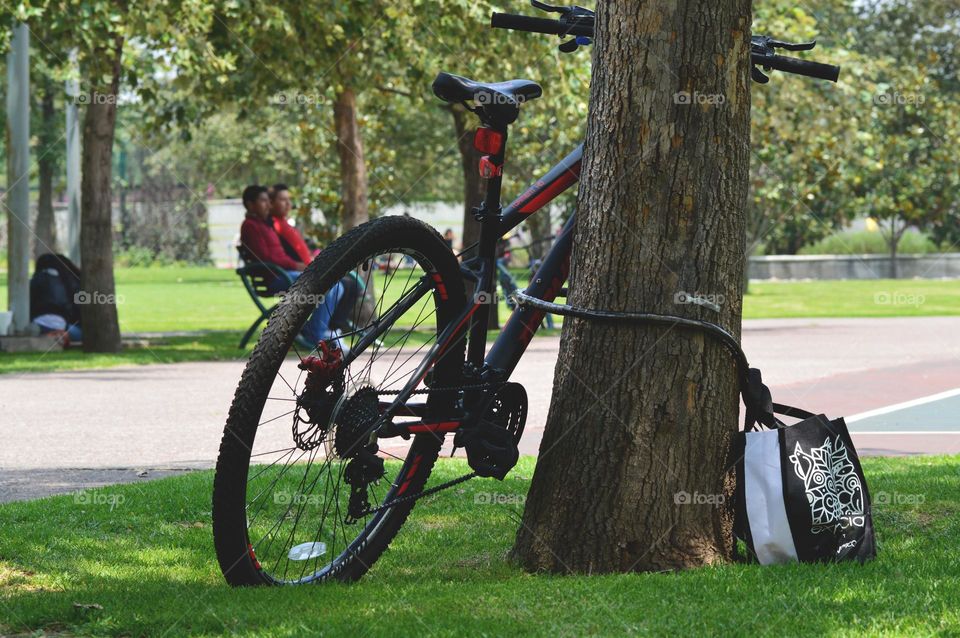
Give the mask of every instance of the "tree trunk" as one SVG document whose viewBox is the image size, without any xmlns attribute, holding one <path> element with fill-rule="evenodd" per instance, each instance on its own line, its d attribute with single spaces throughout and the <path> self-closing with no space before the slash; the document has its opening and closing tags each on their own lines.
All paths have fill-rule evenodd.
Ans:
<svg viewBox="0 0 960 638">
<path fill-rule="evenodd" d="M 890 275 L 892 279 L 898 279 L 899 275 L 899 270 L 897 258 L 897 240 L 892 237 L 888 245 L 889 249 L 890 263 Z"/>
<path fill-rule="evenodd" d="M 890 268 L 891 278 L 895 279 L 899 279 L 899 272 L 898 251 L 899 243 L 906 228 L 905 223 L 902 230 L 897 230 L 896 219 L 891 219 L 891 234 L 888 244 L 890 252 Z"/>
<path fill-rule="evenodd" d="M 666 0 L 598 2 L 596 48 L 571 284 L 573 305 L 621 311 L 638 310 L 711 320 L 739 335 L 749 157 L 749 69 L 751 0 L 674 2 Z M 565 320 L 552 401 L 539 457 L 512 555 L 527 569 L 555 572 L 610 572 L 669 570 L 715 563 L 732 557 L 731 475 L 726 464 L 729 445 L 737 429 L 738 387 L 732 358 L 715 340 L 691 330 Z M 721 312 L 682 302 L 682 294 L 712 296 Z"/>
<path fill-rule="evenodd" d="M 480 154 L 474 147 L 473 128 L 470 127 L 470 118 L 474 117 L 460 104 L 449 106 L 454 122 L 454 129 L 460 153 L 464 184 L 464 203 L 462 245 L 464 249 L 479 240 L 480 232 L 480 225 L 473 216 L 473 209 L 482 203 L 485 190 L 483 181 L 479 174 L 479 166 Z M 473 256 L 475 251 L 467 254 Z"/>
<path fill-rule="evenodd" d="M 347 88 L 336 94 L 334 106 L 335 129 L 337 136 L 337 150 L 339 158 L 343 209 L 341 232 L 345 232 L 369 220 L 367 178 L 363 147 L 357 114 L 356 96 L 352 89 Z"/>
<path fill-rule="evenodd" d="M 528 217 L 526 223 L 528 229 L 531 235 L 531 239 L 528 251 L 530 261 L 542 259 L 551 245 L 550 239 L 553 235 L 552 218 L 549 205 L 536 214 Z"/>
<path fill-rule="evenodd" d="M 38 209 L 34 247 L 35 257 L 45 253 L 58 253 L 56 225 L 53 207 L 53 190 L 54 174 L 57 168 L 56 158 L 60 155 L 53 147 L 58 141 L 52 82 L 44 81 L 42 87 L 41 110 L 40 149 L 37 160 L 38 166 Z"/>
<path fill-rule="evenodd" d="M 118 36 L 114 48 L 103 55 L 112 54 L 112 81 L 106 88 L 97 79 L 90 85 L 95 87 L 89 95 L 83 125 L 80 250 L 82 263 L 82 286 L 86 299 L 81 306 L 84 352 L 118 352 L 121 346 L 117 312 L 113 263 L 113 239 L 111 183 L 112 155 L 116 118 L 116 100 L 121 70 L 120 64 L 123 42 Z"/>
</svg>

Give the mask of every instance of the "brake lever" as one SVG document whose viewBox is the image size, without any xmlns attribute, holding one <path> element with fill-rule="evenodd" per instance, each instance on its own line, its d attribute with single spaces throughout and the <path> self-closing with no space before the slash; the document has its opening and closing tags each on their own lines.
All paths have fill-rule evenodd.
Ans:
<svg viewBox="0 0 960 638">
<path fill-rule="evenodd" d="M 567 7 L 550 5 L 538 0 L 531 0 L 532 7 L 551 13 L 558 13 L 562 16 L 561 20 L 567 19 L 572 20 L 587 17 L 592 17 L 596 14 L 591 10 L 575 5 Z"/>
<path fill-rule="evenodd" d="M 775 40 L 770 40 L 770 46 L 776 49 L 783 49 L 789 51 L 801 51 L 812 50 L 816 45 L 816 40 L 802 43 L 791 43 Z"/>
<path fill-rule="evenodd" d="M 813 49 L 816 45 L 816 40 L 808 42 L 798 43 L 791 43 L 777 40 L 767 36 L 760 35 L 751 37 L 751 46 L 754 52 L 762 55 L 769 56 L 776 55 L 776 50 L 781 49 L 789 51 L 805 51 Z"/>
<path fill-rule="evenodd" d="M 765 84 L 769 83 L 770 79 L 767 75 L 762 72 L 757 66 L 752 66 L 751 72 L 752 80 L 760 84 Z"/>
<path fill-rule="evenodd" d="M 568 9 L 570 8 L 557 6 L 549 5 L 545 3 L 538 0 L 531 0 L 531 5 L 535 8 L 551 13 L 559 13 L 563 14 L 570 10 Z"/>
</svg>

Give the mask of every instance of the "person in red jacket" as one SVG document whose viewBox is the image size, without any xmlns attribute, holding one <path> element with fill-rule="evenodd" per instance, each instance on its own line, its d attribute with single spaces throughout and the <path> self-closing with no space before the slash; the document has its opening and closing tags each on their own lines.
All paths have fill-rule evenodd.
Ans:
<svg viewBox="0 0 960 638">
<path fill-rule="evenodd" d="M 270 202 L 266 187 L 254 185 L 246 187 L 242 196 L 246 215 L 241 227 L 241 244 L 248 257 L 255 261 L 260 261 L 275 264 L 288 271 L 299 273 L 305 269 L 305 262 L 291 257 L 284 249 L 279 236 L 274 229 L 270 215 Z"/>
<path fill-rule="evenodd" d="M 286 251 L 289 255 L 304 263 L 312 261 L 314 254 L 307 245 L 299 231 L 289 223 L 288 215 L 292 207 L 289 189 L 286 184 L 280 183 L 273 185 L 269 191 L 271 211 L 271 220 L 275 231 L 280 237 Z"/>
<path fill-rule="evenodd" d="M 291 257 L 284 249 L 280 237 L 274 229 L 270 212 L 270 201 L 267 188 L 257 185 L 247 186 L 243 192 L 242 199 L 247 213 L 241 227 L 241 251 L 245 253 L 244 258 L 250 264 L 263 263 L 275 264 L 285 270 L 290 279 L 278 276 L 268 287 L 269 292 L 276 294 L 289 288 L 289 281 L 297 279 L 306 267 L 305 263 Z M 343 284 L 339 282 L 324 295 L 322 301 L 304 326 L 301 332 L 306 339 L 313 343 L 323 340 L 339 341 L 340 337 L 339 330 L 331 329 L 330 321 L 339 302 L 345 295 Z M 337 343 L 343 349 L 346 353 L 346 343 Z"/>
</svg>

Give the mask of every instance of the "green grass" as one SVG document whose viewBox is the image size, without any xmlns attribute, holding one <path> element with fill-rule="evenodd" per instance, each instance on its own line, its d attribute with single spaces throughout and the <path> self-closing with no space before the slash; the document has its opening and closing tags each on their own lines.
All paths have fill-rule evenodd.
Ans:
<svg viewBox="0 0 960 638">
<path fill-rule="evenodd" d="M 150 483 L 102 488 L 95 492 L 101 504 L 78 504 L 72 495 L 0 506 L 0 632 L 65 632 L 71 635 L 204 635 L 279 636 L 328 634 L 373 635 L 620 635 L 631 633 L 666 635 L 948 635 L 960 632 L 960 553 L 960 457 L 868 459 L 863 463 L 872 491 L 894 496 L 873 508 L 881 554 L 869 564 L 760 566 L 726 565 L 677 573 L 586 576 L 530 575 L 506 562 L 522 505 L 478 505 L 478 494 L 524 495 L 535 461 L 526 457 L 505 483 L 476 479 L 421 502 L 389 551 L 359 584 L 292 588 L 233 590 L 224 585 L 211 548 L 210 473 L 199 473 Z M 463 461 L 441 461 L 435 481 L 464 472 Z"/>
<path fill-rule="evenodd" d="M 138 365 L 200 361 L 216 361 L 246 359 L 251 345 L 244 352 L 237 349 L 242 333 L 237 331 L 224 331 L 195 336 L 154 338 L 145 344 L 127 348 L 116 354 L 85 354 L 78 348 L 71 348 L 63 352 L 0 354 L 0 374 L 9 373 L 42 372 L 101 368 L 125 365 Z"/>
<path fill-rule="evenodd" d="M 744 302 L 744 319 L 769 318 L 904 317 L 935 316 L 960 316 L 960 280 L 852 280 L 848 281 L 812 281 L 808 282 L 752 283 Z"/>
<path fill-rule="evenodd" d="M 0 373 L 65 369 L 95 368 L 126 364 L 229 359 L 239 355 L 234 346 L 255 316 L 255 309 L 233 270 L 195 267 L 117 269 L 118 311 L 122 332 L 216 331 L 206 335 L 153 340 L 148 349 L 129 350 L 117 355 L 84 355 L 76 351 L 45 354 L 0 354 Z M 744 303 L 744 318 L 835 317 L 892 317 L 960 315 L 960 280 L 873 280 L 869 281 L 834 281 L 759 283 L 752 284 Z M 0 272 L 0 304 L 6 301 L 6 276 Z M 412 311 L 402 320 L 411 325 L 416 320 L 416 311 Z M 390 293 L 399 294 L 400 286 L 388 288 L 388 302 L 392 300 Z M 509 312 L 502 302 L 499 316 L 505 320 Z M 526 284 L 521 271 L 515 271 L 521 284 Z"/>
</svg>

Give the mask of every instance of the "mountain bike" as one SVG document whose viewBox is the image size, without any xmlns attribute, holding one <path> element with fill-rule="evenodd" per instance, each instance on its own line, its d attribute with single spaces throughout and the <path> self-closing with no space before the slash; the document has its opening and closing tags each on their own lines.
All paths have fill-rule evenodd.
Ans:
<svg viewBox="0 0 960 638">
<path fill-rule="evenodd" d="M 547 312 L 600 319 L 605 314 L 554 303 L 565 295 L 576 217 L 572 214 L 526 289 L 516 294 L 518 305 L 488 350 L 488 303 L 496 303 L 496 241 L 578 182 L 583 152 L 581 144 L 505 208 L 500 200 L 508 132 L 525 102 L 541 97 L 540 85 L 524 78 L 491 84 L 441 72 L 432 85 L 439 99 L 467 106 L 481 121 L 473 143 L 482 156 L 478 170 L 486 181 L 486 196 L 474 213 L 482 228 L 473 257 L 461 263 L 433 227 L 410 217 L 384 216 L 349 231 L 320 253 L 289 291 L 272 315 L 249 359 L 235 393 L 220 446 L 213 491 L 213 532 L 218 561 L 231 585 L 292 584 L 358 580 L 383 553 L 419 500 L 477 476 L 503 479 L 519 460 L 518 444 L 527 418 L 527 396 L 523 386 L 510 377 Z M 353 319 L 355 328 L 304 353 L 295 338 L 323 294 L 351 272 L 374 287 L 378 299 L 375 311 Z M 560 14 L 557 19 L 494 13 L 492 27 L 569 37 L 560 47 L 566 53 L 593 42 L 594 12 L 578 7 L 553 7 L 534 0 L 536 8 Z M 839 68 L 778 55 L 777 49 L 806 50 L 815 43 L 791 44 L 756 35 L 752 43 L 753 79 L 767 81 L 761 67 L 836 81 Z M 472 471 L 451 481 L 428 486 L 428 478 L 441 451 L 463 448 Z M 746 375 L 746 362 L 736 340 L 717 325 L 688 319 L 643 315 L 646 320 L 703 329 L 722 340 L 737 357 L 739 373 Z"/>
</svg>

